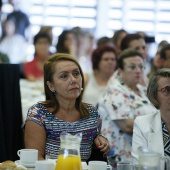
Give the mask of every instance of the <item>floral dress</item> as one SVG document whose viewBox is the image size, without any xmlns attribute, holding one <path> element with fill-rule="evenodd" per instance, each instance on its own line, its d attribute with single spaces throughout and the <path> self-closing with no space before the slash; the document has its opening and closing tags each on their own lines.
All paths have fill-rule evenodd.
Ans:
<svg viewBox="0 0 170 170">
<path fill-rule="evenodd" d="M 146 87 L 139 85 L 137 85 L 138 88 L 141 96 L 139 96 L 121 81 L 118 77 L 118 75 L 115 79 L 114 75 L 109 82 L 108 85 L 107 89 L 104 95 L 102 101 L 101 99 L 98 106 L 98 110 L 101 116 L 102 122 L 102 129 L 101 131 L 103 135 L 107 137 L 112 148 L 114 148 L 114 153 L 115 155 L 119 155 L 121 159 L 126 160 L 130 159 L 131 157 L 132 135 L 125 133 L 118 127 L 114 121 L 114 120 L 129 119 L 134 119 L 138 116 L 146 114 L 154 113 L 155 109 L 154 107 L 149 101 L 146 95 Z"/>
</svg>

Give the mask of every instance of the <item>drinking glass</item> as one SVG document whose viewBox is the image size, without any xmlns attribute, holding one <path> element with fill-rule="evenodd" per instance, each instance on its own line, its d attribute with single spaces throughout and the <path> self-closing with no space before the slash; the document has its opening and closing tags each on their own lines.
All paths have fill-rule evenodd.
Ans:
<svg viewBox="0 0 170 170">
<path fill-rule="evenodd" d="M 132 163 L 128 162 L 118 162 L 117 165 L 117 170 L 133 170 L 132 165 Z"/>
<path fill-rule="evenodd" d="M 57 162 L 57 158 L 55 158 L 49 155 L 46 155 L 45 158 L 47 161 L 52 162 L 53 162 L 53 163 L 55 166 Z"/>
<path fill-rule="evenodd" d="M 89 163 L 89 170 L 107 170 L 107 163 L 103 161 L 89 161 L 88 165 Z"/>
<path fill-rule="evenodd" d="M 54 163 L 47 160 L 38 160 L 40 161 L 36 161 L 35 168 L 35 170 L 54 170 L 55 165 L 53 164 Z"/>
</svg>

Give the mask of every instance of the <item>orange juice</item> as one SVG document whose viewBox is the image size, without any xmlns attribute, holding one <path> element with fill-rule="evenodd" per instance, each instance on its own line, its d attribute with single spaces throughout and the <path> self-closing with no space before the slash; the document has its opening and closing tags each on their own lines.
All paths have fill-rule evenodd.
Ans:
<svg viewBox="0 0 170 170">
<path fill-rule="evenodd" d="M 55 170 L 82 170 L 82 168 L 80 156 L 70 155 L 66 156 L 66 157 L 62 155 L 59 155 L 58 158 Z"/>
</svg>

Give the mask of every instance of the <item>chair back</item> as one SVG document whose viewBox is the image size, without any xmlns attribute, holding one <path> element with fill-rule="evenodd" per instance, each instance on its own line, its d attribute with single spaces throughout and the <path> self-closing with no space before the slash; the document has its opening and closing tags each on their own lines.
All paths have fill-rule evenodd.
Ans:
<svg viewBox="0 0 170 170">
<path fill-rule="evenodd" d="M 21 103 L 20 88 L 19 83 L 20 75 L 19 64 L 0 64 L 0 153 L 0 162 L 7 160 L 11 160 L 14 161 L 18 159 L 17 152 L 18 149 L 24 148 L 23 132 L 21 127 L 22 123 L 22 114 Z"/>
</svg>

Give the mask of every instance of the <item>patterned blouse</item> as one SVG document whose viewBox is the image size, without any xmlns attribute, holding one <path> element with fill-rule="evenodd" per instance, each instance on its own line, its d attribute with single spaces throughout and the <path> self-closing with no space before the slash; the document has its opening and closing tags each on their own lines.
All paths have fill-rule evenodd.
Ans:
<svg viewBox="0 0 170 170">
<path fill-rule="evenodd" d="M 161 123 L 162 121 L 162 125 L 163 137 L 164 151 L 164 155 L 166 156 L 170 156 L 170 139 L 168 131 L 166 125 L 163 121 L 162 119 Z"/>
<path fill-rule="evenodd" d="M 119 155 L 120 157 L 123 161 L 128 161 L 131 157 L 132 135 L 123 132 L 117 125 L 114 121 L 115 120 L 130 119 L 135 119 L 137 116 L 147 114 L 154 113 L 155 109 L 156 110 L 153 106 L 149 101 L 146 95 L 146 88 L 140 85 L 137 86 L 140 93 L 140 96 L 139 96 L 121 81 L 117 76 L 117 78 L 113 77 L 116 75 L 112 75 L 114 76 L 109 80 L 107 89 L 104 95 L 102 100 L 100 100 L 98 107 L 99 114 L 101 115 L 102 123 L 102 129 L 101 131 L 104 136 L 109 140 L 110 146 L 114 149 L 114 153 L 115 155 Z"/>
<path fill-rule="evenodd" d="M 39 103 L 38 103 L 34 105 L 28 110 L 26 121 L 32 121 L 45 128 L 46 132 L 47 140 L 46 138 L 45 154 L 51 158 L 57 158 L 58 154 L 59 154 L 60 144 L 60 134 L 63 130 L 73 135 L 77 133 L 82 133 L 82 139 L 80 149 L 80 153 L 82 161 L 86 161 L 90 156 L 94 137 L 97 135 L 100 124 L 100 117 L 96 108 L 89 104 L 88 103 L 88 108 L 90 115 L 91 116 L 87 118 L 83 118 L 78 121 L 74 122 L 67 122 L 60 119 L 59 119 L 50 112 L 49 111 L 43 104 Z"/>
</svg>

